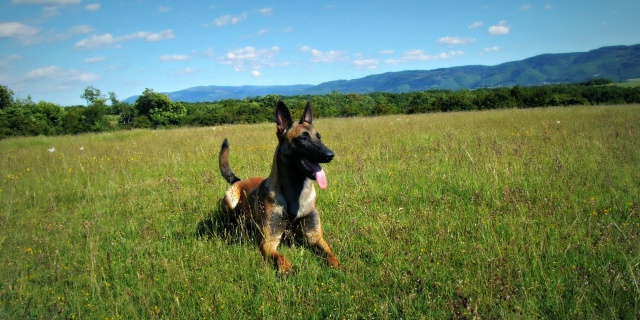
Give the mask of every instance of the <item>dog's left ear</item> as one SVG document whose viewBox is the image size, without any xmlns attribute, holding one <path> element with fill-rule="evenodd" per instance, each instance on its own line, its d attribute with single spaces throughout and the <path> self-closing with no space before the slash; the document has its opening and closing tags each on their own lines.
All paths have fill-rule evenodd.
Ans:
<svg viewBox="0 0 640 320">
<path fill-rule="evenodd" d="M 290 112 L 284 103 L 280 99 L 277 103 L 275 113 L 275 120 L 277 125 L 278 133 L 280 134 L 284 132 L 290 128 L 293 123 Z"/>
<path fill-rule="evenodd" d="M 300 121 L 299 124 L 301 124 L 305 122 L 309 124 L 312 124 L 312 111 L 311 107 L 310 102 L 307 102 L 305 110 L 303 115 L 302 116 Z"/>
</svg>

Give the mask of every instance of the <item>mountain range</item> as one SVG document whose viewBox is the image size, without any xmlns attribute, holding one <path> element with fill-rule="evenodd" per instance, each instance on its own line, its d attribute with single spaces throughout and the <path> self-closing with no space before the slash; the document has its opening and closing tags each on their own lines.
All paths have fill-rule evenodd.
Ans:
<svg viewBox="0 0 640 320">
<path fill-rule="evenodd" d="M 626 46 L 614 46 L 604 47 L 586 52 L 551 54 L 544 54 L 518 61 L 514 61 L 492 66 L 474 65 L 426 70 L 416 70 L 382 73 L 351 80 L 340 80 L 327 82 L 316 85 L 248 86 L 197 86 L 178 91 L 165 93 L 174 101 L 195 102 L 217 101 L 227 99 L 241 99 L 272 94 L 287 96 L 313 94 L 326 94 L 336 91 L 341 93 L 402 92 L 421 91 L 433 89 L 459 90 L 463 88 L 472 89 L 491 87 L 543 85 L 553 83 L 570 83 L 581 82 L 596 78 L 604 78 L 615 81 L 622 81 L 640 77 L 640 44 Z M 124 101 L 134 103 L 138 96 L 133 96 Z"/>
</svg>

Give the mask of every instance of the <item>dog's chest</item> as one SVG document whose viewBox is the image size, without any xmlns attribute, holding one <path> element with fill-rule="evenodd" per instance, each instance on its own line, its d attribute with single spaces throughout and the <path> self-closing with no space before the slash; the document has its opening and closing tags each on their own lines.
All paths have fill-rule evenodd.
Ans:
<svg viewBox="0 0 640 320">
<path fill-rule="evenodd" d="M 315 205 L 316 201 L 315 200 L 316 195 L 313 187 L 304 189 L 303 190 L 298 197 L 285 197 L 281 197 L 279 201 L 283 208 L 283 213 L 287 215 L 289 219 L 293 220 L 302 218 L 316 211 Z"/>
</svg>

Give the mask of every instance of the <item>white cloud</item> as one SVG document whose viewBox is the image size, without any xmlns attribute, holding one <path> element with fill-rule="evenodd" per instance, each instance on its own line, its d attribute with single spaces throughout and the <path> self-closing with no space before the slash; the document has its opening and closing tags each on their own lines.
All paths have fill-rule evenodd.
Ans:
<svg viewBox="0 0 640 320">
<path fill-rule="evenodd" d="M 170 12 L 171 8 L 169 7 L 163 6 L 159 6 L 157 9 L 158 12 L 162 13 L 166 13 Z"/>
<path fill-rule="evenodd" d="M 359 68 L 368 69 L 375 69 L 378 67 L 379 61 L 376 59 L 357 59 L 352 62 L 352 63 L 355 67 Z"/>
<path fill-rule="evenodd" d="M 253 70 L 252 69 L 251 74 L 253 77 L 258 77 L 262 75 L 261 72 L 260 72 L 257 70 Z"/>
<path fill-rule="evenodd" d="M 227 54 L 218 59 L 221 64 L 229 65 L 233 67 L 235 71 L 239 71 L 254 70 L 266 67 L 273 67 L 283 65 L 276 62 L 276 58 L 280 51 L 280 47 L 273 47 L 266 49 L 259 49 L 249 46 L 227 51 Z"/>
<path fill-rule="evenodd" d="M 138 39 L 142 39 L 148 42 L 153 42 L 172 39 L 176 37 L 171 29 L 167 29 L 156 33 L 152 32 L 147 32 L 143 31 L 134 33 L 129 35 L 126 35 L 122 37 L 125 41 Z"/>
<path fill-rule="evenodd" d="M 85 63 L 89 63 L 89 64 L 101 62 L 106 60 L 107 58 L 103 56 L 98 56 L 96 57 L 92 57 L 88 58 L 83 61 Z"/>
<path fill-rule="evenodd" d="M 44 6 L 42 9 L 42 16 L 44 19 L 48 19 L 57 16 L 61 14 L 57 6 Z"/>
<path fill-rule="evenodd" d="M 235 25 L 243 22 L 248 19 L 250 14 L 252 15 L 257 14 L 263 15 L 265 16 L 273 14 L 273 8 L 260 8 L 262 9 L 252 10 L 248 12 L 243 12 L 239 14 L 235 15 L 227 14 L 228 15 L 223 15 L 217 18 L 212 22 L 214 26 L 221 27 L 231 25 Z M 205 28 L 206 27 L 210 26 L 209 22 L 204 24 Z"/>
<path fill-rule="evenodd" d="M 264 15 L 271 15 L 273 12 L 273 8 L 263 8 L 258 10 L 258 13 Z"/>
<path fill-rule="evenodd" d="M 173 74 L 180 75 L 184 75 L 191 74 L 197 72 L 197 69 L 188 67 L 185 68 L 180 70 L 179 70 Z"/>
<path fill-rule="evenodd" d="M 412 50 L 405 52 L 402 59 L 405 61 L 418 61 L 435 60 L 437 56 L 434 56 L 426 54 L 424 50 Z"/>
<path fill-rule="evenodd" d="M 113 47 L 120 47 L 120 43 L 139 39 L 148 42 L 153 42 L 172 39 L 176 37 L 175 36 L 170 28 L 156 33 L 143 31 L 137 32 L 119 37 L 115 37 L 111 34 L 95 35 L 77 42 L 74 46 L 74 50 L 90 50 Z"/>
<path fill-rule="evenodd" d="M 385 63 L 393 65 L 397 65 L 403 62 L 401 59 L 388 59 L 384 61 L 386 62 Z"/>
<path fill-rule="evenodd" d="M 62 79 L 67 81 L 74 82 L 82 82 L 86 83 L 98 80 L 100 76 L 96 74 L 85 72 L 80 72 L 75 70 L 71 70 L 67 72 L 65 77 L 64 73 Z"/>
<path fill-rule="evenodd" d="M 256 34 L 260 36 L 267 34 L 269 32 L 268 29 L 262 29 Z"/>
<path fill-rule="evenodd" d="M 93 31 L 94 30 L 93 27 L 92 27 L 88 25 L 79 25 L 69 28 L 68 33 L 73 34 L 71 35 L 81 34 L 85 34 Z"/>
<path fill-rule="evenodd" d="M 169 62 L 172 61 L 184 61 L 192 59 L 193 57 L 189 55 L 185 55 L 175 54 L 173 55 L 163 55 L 158 59 L 161 61 Z"/>
<path fill-rule="evenodd" d="M 245 13 L 241 13 L 241 14 L 233 16 L 234 15 L 225 15 L 218 18 L 214 20 L 214 24 L 219 27 L 224 26 L 230 24 L 234 25 L 239 23 L 247 19 L 247 14 Z"/>
<path fill-rule="evenodd" d="M 100 35 L 94 35 L 88 38 L 82 40 L 78 42 L 74 45 L 74 49 L 79 50 L 88 50 L 101 48 L 106 47 L 115 46 L 119 41 L 110 34 L 107 34 Z"/>
<path fill-rule="evenodd" d="M 50 66 L 42 68 L 34 69 L 26 73 L 26 75 L 13 84 L 22 91 L 28 90 L 30 93 L 43 92 L 57 92 L 62 91 L 77 90 L 79 86 L 84 86 L 92 83 L 100 79 L 100 75 L 88 72 L 84 72 L 74 69 L 66 69 L 56 66 Z"/>
<path fill-rule="evenodd" d="M 346 61 L 348 59 L 346 51 L 337 51 L 333 50 L 324 52 L 316 49 L 314 49 L 308 46 L 302 46 L 300 49 L 301 52 L 309 52 L 311 55 L 311 61 L 315 63 L 330 63 Z"/>
<path fill-rule="evenodd" d="M 488 47 L 483 49 L 483 51 L 479 54 L 483 55 L 487 53 L 495 52 L 500 51 L 500 48 L 496 46 L 491 46 L 493 47 Z"/>
<path fill-rule="evenodd" d="M 554 7 L 550 4 L 548 4 L 543 8 L 547 10 L 552 10 L 553 8 Z"/>
<path fill-rule="evenodd" d="M 35 79 L 48 77 L 60 71 L 62 69 L 59 67 L 54 66 L 50 66 L 48 67 L 40 68 L 32 70 L 27 73 L 25 77 L 27 79 Z"/>
<path fill-rule="evenodd" d="M 5 23 L 0 23 L 0 38 L 14 38 L 20 41 L 24 45 L 29 45 L 38 42 L 37 36 L 39 32 L 38 28 L 30 26 L 17 22 L 7 22 Z"/>
<path fill-rule="evenodd" d="M 88 25 L 77 25 L 79 26 L 74 26 L 68 29 L 66 32 L 62 33 L 49 32 L 41 35 L 40 39 L 37 39 L 38 42 L 42 40 L 47 42 L 62 41 L 66 40 L 73 36 L 81 34 L 86 34 L 91 32 L 95 29 Z"/>
<path fill-rule="evenodd" d="M 393 54 L 395 53 L 395 50 L 382 50 L 378 52 L 381 54 L 386 54 L 384 55 Z"/>
<path fill-rule="evenodd" d="M 443 52 L 436 55 L 432 55 L 426 54 L 424 50 L 415 49 L 404 52 L 402 57 L 399 59 L 389 59 L 385 60 L 385 63 L 390 64 L 396 64 L 412 62 L 419 61 L 425 61 L 446 59 L 462 55 L 465 53 L 459 50 L 457 51 Z"/>
<path fill-rule="evenodd" d="M 38 28 L 16 22 L 9 22 L 7 23 L 0 23 L 0 38 L 14 38 L 22 43 L 22 45 L 27 46 L 43 42 L 52 42 L 65 40 L 75 35 L 88 33 L 94 30 L 90 25 L 80 25 L 69 28 L 66 32 L 60 33 L 52 31 L 43 32 Z"/>
<path fill-rule="evenodd" d="M 468 29 L 475 29 L 480 27 L 484 24 L 483 23 L 479 21 L 477 21 L 473 22 L 470 26 L 469 24 Z"/>
<path fill-rule="evenodd" d="M 85 6 L 85 9 L 89 11 L 96 11 L 100 9 L 101 5 L 102 4 L 96 3 L 92 3 Z"/>
<path fill-rule="evenodd" d="M 499 35 L 508 34 L 510 30 L 511 29 L 507 26 L 506 25 L 506 21 L 502 20 L 498 25 L 491 26 L 488 30 L 489 34 L 494 35 Z"/>
<path fill-rule="evenodd" d="M 330 63 L 342 61 L 347 61 L 346 52 L 342 51 L 337 51 L 333 50 L 324 52 L 316 49 L 312 49 L 311 52 L 312 57 L 311 61 L 314 62 Z"/>
<path fill-rule="evenodd" d="M 446 36 L 448 37 L 443 37 L 436 41 L 440 44 L 443 45 L 460 45 L 467 44 L 471 43 L 475 41 L 475 38 L 464 38 L 452 37 Z"/>
<path fill-rule="evenodd" d="M 38 29 L 18 22 L 8 22 L 6 23 L 0 23 L 0 38 L 11 37 L 17 37 L 32 36 L 38 33 Z"/>
<path fill-rule="evenodd" d="M 106 71 L 110 71 L 111 72 L 123 70 L 125 67 L 121 65 L 110 65 L 105 68 Z"/>
<path fill-rule="evenodd" d="M 74 69 L 66 70 L 60 67 L 54 66 L 50 66 L 31 70 L 25 76 L 23 80 L 31 82 L 42 80 L 47 81 L 45 87 L 48 86 L 48 90 L 65 90 L 74 84 L 83 83 L 89 83 L 98 80 L 100 76 L 92 73 L 82 72 Z"/>
<path fill-rule="evenodd" d="M 15 54 L 4 57 L 0 57 L 0 67 L 7 67 L 11 65 L 15 62 L 23 59 L 23 57 L 19 55 Z"/>
<path fill-rule="evenodd" d="M 211 48 L 207 48 L 203 53 L 204 56 L 208 58 L 213 59 L 215 55 L 215 51 Z"/>
<path fill-rule="evenodd" d="M 527 5 L 523 5 L 518 9 L 521 10 L 529 10 L 533 8 L 534 7 L 530 4 L 525 4 Z"/>
<path fill-rule="evenodd" d="M 247 47 L 234 50 L 227 52 L 226 58 L 230 61 L 242 61 L 253 60 L 257 59 L 258 55 L 258 51 L 253 47 Z"/>
</svg>

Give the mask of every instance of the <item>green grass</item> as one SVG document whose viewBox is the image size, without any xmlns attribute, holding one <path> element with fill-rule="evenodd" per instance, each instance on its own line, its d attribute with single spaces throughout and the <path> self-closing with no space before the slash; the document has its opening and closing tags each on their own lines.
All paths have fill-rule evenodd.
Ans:
<svg viewBox="0 0 640 320">
<path fill-rule="evenodd" d="M 638 78 L 634 79 L 629 79 L 625 81 L 621 82 L 615 83 L 615 85 L 623 87 L 636 87 L 640 86 L 640 79 L 636 79 Z"/>
<path fill-rule="evenodd" d="M 271 264 L 263 261 L 253 239 L 225 236 L 219 228 L 211 235 L 198 236 L 198 229 L 219 216 L 217 204 L 227 186 L 217 170 L 217 153 L 224 136 L 230 139 L 232 168 L 240 177 L 267 176 L 276 142 L 274 124 L 245 125 L 153 131 L 126 131 L 92 135 L 6 139 L 0 143 L 0 318 L 77 318 L 100 319 L 215 318 L 228 319 L 251 318 L 553 318 L 640 318 L 640 217 L 640 105 L 555 108 L 338 119 L 316 119 L 316 127 L 337 158 L 325 167 L 330 187 L 317 193 L 326 238 L 345 269 L 332 270 L 307 247 L 285 243 L 280 249 L 299 271 L 294 275 L 280 278 Z"/>
</svg>

